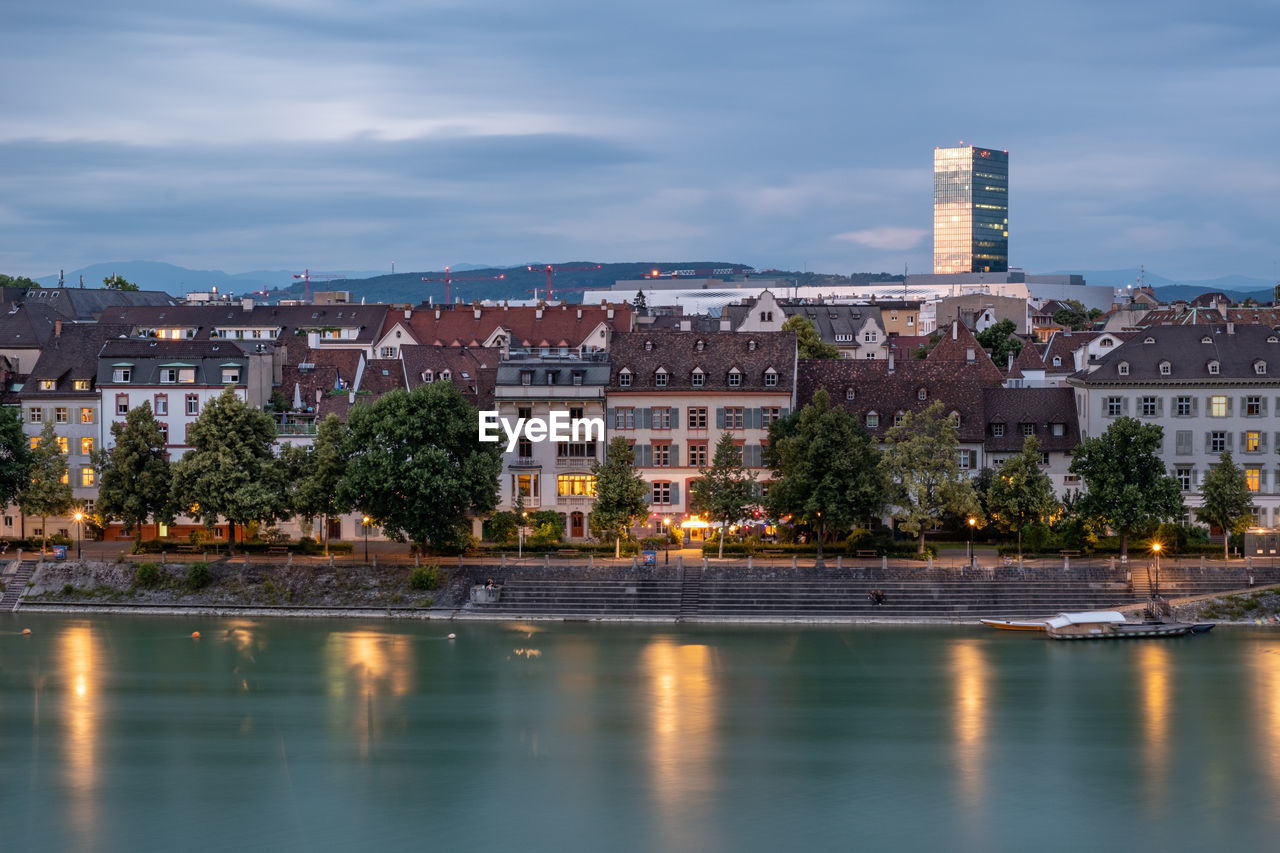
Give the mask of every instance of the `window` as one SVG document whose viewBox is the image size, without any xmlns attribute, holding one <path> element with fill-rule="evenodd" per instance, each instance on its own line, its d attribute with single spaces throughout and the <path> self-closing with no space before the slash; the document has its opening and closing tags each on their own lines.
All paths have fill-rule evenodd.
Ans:
<svg viewBox="0 0 1280 853">
<path fill-rule="evenodd" d="M 56 390 L 57 380 L 40 380 L 38 384 L 39 390 L 46 391 L 51 391 Z"/>
<path fill-rule="evenodd" d="M 222 371 L 222 384 L 238 384 L 240 381 L 240 369 L 238 368 L 224 368 Z"/>
<path fill-rule="evenodd" d="M 991 433 L 993 437 L 1003 437 L 1005 433 L 1005 424 L 1001 423 L 993 423 L 991 426 Z"/>
<path fill-rule="evenodd" d="M 1021 425 L 1022 431 L 1022 435 L 1025 437 L 1035 436 L 1035 425 L 1032 423 L 1025 423 Z"/>
<path fill-rule="evenodd" d="M 672 409 L 669 407 L 654 407 L 651 412 L 651 425 L 653 429 L 668 430 L 672 428 Z"/>
<path fill-rule="evenodd" d="M 699 388 L 704 386 L 705 375 L 700 368 L 696 368 L 691 375 L 691 383 L 692 387 Z"/>
<path fill-rule="evenodd" d="M 1210 401 L 1209 412 L 1212 417 L 1227 417 L 1227 397 L 1224 395 L 1215 395 L 1210 397 Z"/>
<path fill-rule="evenodd" d="M 1219 362 L 1215 361 L 1210 361 L 1208 364 L 1208 373 L 1211 375 L 1218 375 L 1220 371 L 1220 367 Z"/>
<path fill-rule="evenodd" d="M 846 389 L 845 396 L 846 401 L 851 401 L 855 400 L 855 390 L 851 387 Z"/>
<path fill-rule="evenodd" d="M 744 409 L 741 407 L 729 407 L 724 409 L 725 422 L 724 429 L 744 429 Z"/>
<path fill-rule="evenodd" d="M 971 469 L 975 464 L 975 458 L 976 452 L 971 450 L 962 449 L 958 451 L 958 460 L 960 469 L 965 470 Z"/>
<path fill-rule="evenodd" d="M 1159 366 L 1159 371 L 1161 376 L 1167 376 L 1171 375 L 1171 366 L 1170 362 L 1166 361 L 1162 361 Z"/>
<path fill-rule="evenodd" d="M 1065 423 L 1053 423 L 1051 429 L 1052 435 L 1056 437 L 1061 437 L 1065 435 Z"/>
<path fill-rule="evenodd" d="M 618 382 L 619 387 L 626 388 L 631 387 L 631 373 L 625 369 L 619 372 Z"/>
<path fill-rule="evenodd" d="M 1260 489 L 1261 469 L 1257 467 L 1245 467 L 1244 472 L 1248 489 L 1252 492 L 1258 492 Z"/>
<path fill-rule="evenodd" d="M 1263 414 L 1262 403 L 1262 397 L 1257 395 L 1253 395 L 1245 397 L 1244 415 L 1252 417 L 1260 416 Z"/>
<path fill-rule="evenodd" d="M 159 380 L 161 384 L 173 384 L 177 383 L 178 377 L 178 372 L 177 368 L 161 368 Z"/>
<path fill-rule="evenodd" d="M 521 497 L 528 498 L 539 497 L 539 475 L 536 473 L 528 473 L 524 474 L 512 474 L 512 493 Z"/>
<path fill-rule="evenodd" d="M 1210 453 L 1219 454 L 1223 453 L 1227 448 L 1227 433 L 1224 431 L 1216 431 L 1209 433 L 1209 447 L 1208 449 Z"/>
<path fill-rule="evenodd" d="M 113 369 L 112 381 L 116 383 L 127 383 L 131 382 L 132 371 L 132 367 L 117 367 Z"/>
<path fill-rule="evenodd" d="M 695 430 L 703 430 L 707 429 L 707 408 L 703 407 L 690 407 L 688 410 L 688 428 Z"/>
<path fill-rule="evenodd" d="M 1265 375 L 1267 371 L 1266 361 L 1259 360 L 1254 362 L 1254 367 L 1256 375 Z"/>
<path fill-rule="evenodd" d="M 54 411 L 55 415 L 55 423 L 60 424 L 66 424 L 69 420 L 69 409 L 65 407 L 56 407 Z"/>
<path fill-rule="evenodd" d="M 1106 412 L 1108 417 L 1118 417 L 1122 415 L 1123 409 L 1123 400 L 1119 397 L 1108 397 L 1106 400 Z"/>
<path fill-rule="evenodd" d="M 80 485 L 84 487 L 90 487 L 94 485 L 95 479 L 95 472 L 93 466 L 82 466 L 80 470 Z"/>
<path fill-rule="evenodd" d="M 668 375 L 664 369 L 659 368 L 655 373 L 654 378 L 654 383 L 655 387 L 667 387 Z"/>
<path fill-rule="evenodd" d="M 730 370 L 728 377 L 728 386 L 732 388 L 740 387 L 741 383 L 741 374 L 736 367 Z"/>
<path fill-rule="evenodd" d="M 67 437 L 63 436 L 56 436 L 55 439 L 56 444 L 60 453 L 65 454 L 69 454 L 69 442 Z"/>
<path fill-rule="evenodd" d="M 116 395 L 116 415 L 127 415 L 129 408 L 128 395 Z"/>
<path fill-rule="evenodd" d="M 869 343 L 873 343 L 878 341 L 878 332 L 874 330 L 868 330 L 864 332 L 864 342 Z"/>
<path fill-rule="evenodd" d="M 163 443 L 167 445 L 169 442 L 169 427 L 167 422 L 160 422 L 159 427 L 162 437 Z"/>
<path fill-rule="evenodd" d="M 869 411 L 866 416 L 866 427 L 869 429 L 876 429 L 879 425 L 879 417 L 878 413 L 874 411 Z"/>
<path fill-rule="evenodd" d="M 557 444 L 557 457 L 561 459 L 596 459 L 596 442 L 561 442 Z"/>
<path fill-rule="evenodd" d="M 902 411 L 898 411 L 894 413 L 893 422 L 894 427 L 900 426 L 903 422 L 906 414 Z"/>
<path fill-rule="evenodd" d="M 923 386 L 917 389 L 917 399 L 921 401 L 926 400 L 928 396 L 927 389 Z"/>
<path fill-rule="evenodd" d="M 691 442 L 689 445 L 689 465 L 692 467 L 706 467 L 708 462 L 708 444 L 705 442 Z"/>
<path fill-rule="evenodd" d="M 781 419 L 781 409 L 778 407 L 761 407 L 761 427 L 767 430 L 774 421 Z"/>
<path fill-rule="evenodd" d="M 91 407 L 82 407 L 80 410 L 80 423 L 85 424 L 92 424 L 95 422 L 94 411 Z"/>
<path fill-rule="evenodd" d="M 764 373 L 764 385 L 769 388 L 776 387 L 777 383 L 777 373 L 771 368 Z"/>
<path fill-rule="evenodd" d="M 43 409 L 34 407 L 28 409 L 28 422 L 33 423 L 41 423 L 43 419 Z"/>
<path fill-rule="evenodd" d="M 532 418 L 533 408 L 530 406 L 517 407 L 517 418 L 522 419 L 527 421 Z"/>
<path fill-rule="evenodd" d="M 1118 375 L 1125 376 L 1129 375 L 1129 366 L 1128 362 L 1123 362 L 1123 361 L 1118 364 Z"/>
<path fill-rule="evenodd" d="M 92 437 L 82 437 L 80 441 L 80 454 L 86 456 L 90 455 L 93 450 L 93 445 L 94 441 Z"/>
<path fill-rule="evenodd" d="M 1144 417 L 1153 417 L 1157 416 L 1158 404 L 1157 398 L 1153 396 L 1146 396 L 1141 398 L 1141 412 Z"/>
<path fill-rule="evenodd" d="M 519 459 L 523 462 L 528 462 L 532 460 L 533 452 L 533 442 L 527 438 L 520 438 L 517 442 L 517 452 Z"/>
<path fill-rule="evenodd" d="M 1193 455 L 1193 439 L 1191 430 L 1177 430 L 1175 433 L 1175 455 Z"/>
<path fill-rule="evenodd" d="M 671 461 L 671 446 L 668 444 L 654 444 L 652 447 L 652 465 L 655 467 L 670 467 Z"/>
<path fill-rule="evenodd" d="M 585 474 L 562 474 L 557 476 L 557 494 L 561 496 L 585 496 L 594 497 L 596 493 L 596 479 L 593 475 Z"/>
<path fill-rule="evenodd" d="M 1191 396 L 1179 396 L 1175 398 L 1175 416 L 1184 417 L 1191 416 L 1193 411 L 1193 405 Z"/>
<path fill-rule="evenodd" d="M 394 346 L 383 346 L 380 350 L 380 358 L 385 359 L 393 359 L 397 357 L 398 349 Z"/>
<path fill-rule="evenodd" d="M 652 487 L 652 504 L 669 505 L 672 503 L 672 484 L 667 481 L 655 481 Z"/>
<path fill-rule="evenodd" d="M 167 395 L 162 394 L 154 396 L 154 414 L 158 416 L 167 416 L 168 414 Z"/>
<path fill-rule="evenodd" d="M 1246 452 L 1259 452 L 1261 448 L 1261 433 L 1258 431 L 1246 431 L 1244 434 L 1243 450 Z"/>
<path fill-rule="evenodd" d="M 521 382 L 522 386 L 530 386 L 532 383 L 533 372 L 528 370 L 523 370 L 520 372 Z M 628 377 L 628 383 L 629 381 L 629 375 Z"/>
<path fill-rule="evenodd" d="M 1175 466 L 1174 475 L 1178 482 L 1181 491 L 1187 492 L 1192 489 L 1193 469 L 1191 466 Z"/>
<path fill-rule="evenodd" d="M 961 417 L 959 411 L 952 411 L 948 417 L 952 427 L 959 430 L 961 423 Z"/>
<path fill-rule="evenodd" d="M 630 430 L 635 429 L 635 412 L 634 408 L 627 407 L 614 409 L 614 421 L 613 428 L 620 430 Z"/>
<path fill-rule="evenodd" d="M 199 399 L 198 395 L 192 394 L 188 394 L 185 398 L 185 413 L 189 416 L 194 416 L 199 414 Z"/>
<path fill-rule="evenodd" d="M 30 447 L 32 451 L 38 448 L 40 444 L 40 436 L 32 436 L 30 439 Z"/>
<path fill-rule="evenodd" d="M 1052 359 L 1052 365 L 1055 367 L 1060 367 L 1062 364 L 1062 360 L 1060 356 L 1054 356 Z"/>
</svg>

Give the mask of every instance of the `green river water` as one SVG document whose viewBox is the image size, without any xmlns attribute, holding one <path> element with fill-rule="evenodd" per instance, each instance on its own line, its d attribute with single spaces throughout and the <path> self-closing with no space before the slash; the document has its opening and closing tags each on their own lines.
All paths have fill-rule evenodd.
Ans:
<svg viewBox="0 0 1280 853">
<path fill-rule="evenodd" d="M 768 850 L 1206 850 L 1280 847 L 1280 632 L 1235 627 L 1173 640 L 1065 644 L 981 628 L 700 626 L 532 623 L 511 624 L 97 616 L 87 618 L 4 614 L 0 619 L 0 851 L 288 850 L 741 851 Z"/>
</svg>

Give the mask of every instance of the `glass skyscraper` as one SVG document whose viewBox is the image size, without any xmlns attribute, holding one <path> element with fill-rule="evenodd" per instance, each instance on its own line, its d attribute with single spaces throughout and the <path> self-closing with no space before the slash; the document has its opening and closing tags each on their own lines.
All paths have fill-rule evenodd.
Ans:
<svg viewBox="0 0 1280 853">
<path fill-rule="evenodd" d="M 974 146 L 951 148 L 936 148 L 934 165 L 934 273 L 1008 272 L 1008 153 Z"/>
</svg>

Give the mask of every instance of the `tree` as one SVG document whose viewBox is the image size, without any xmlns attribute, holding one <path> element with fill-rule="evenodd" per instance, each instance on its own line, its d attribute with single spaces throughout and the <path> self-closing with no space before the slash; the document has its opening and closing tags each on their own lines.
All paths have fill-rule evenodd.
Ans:
<svg viewBox="0 0 1280 853">
<path fill-rule="evenodd" d="M 1086 491 L 1076 503 L 1076 509 L 1087 523 L 1109 527 L 1119 534 L 1122 559 L 1126 560 L 1129 535 L 1157 521 L 1172 520 L 1182 515 L 1183 505 L 1178 481 L 1167 474 L 1158 454 L 1163 434 L 1162 428 L 1154 424 L 1143 424 L 1131 417 L 1120 417 L 1101 436 L 1086 439 L 1073 454 L 1070 471 L 1081 478 Z"/>
<path fill-rule="evenodd" d="M 58 447 L 53 422 L 47 422 L 42 431 L 37 445 L 31 452 L 29 478 L 17 496 L 17 503 L 24 514 L 40 517 L 42 522 L 42 556 L 45 551 L 48 537 L 47 520 L 50 516 L 60 516 L 69 511 L 73 503 L 72 490 L 68 480 L 67 455 Z"/>
<path fill-rule="evenodd" d="M 125 423 L 112 423 L 113 446 L 108 451 L 94 451 L 93 462 L 99 473 L 99 496 L 94 509 L 105 520 L 118 519 L 126 532 L 135 531 L 135 550 L 141 546 L 142 526 L 150 519 L 172 521 L 171 498 L 172 473 L 166 450 L 166 441 L 158 421 L 154 418 L 149 401 L 128 411 Z"/>
<path fill-rule="evenodd" d="M 838 359 L 842 357 L 838 348 L 833 344 L 823 342 L 813 323 L 801 314 L 795 314 L 788 318 L 782 325 L 782 330 L 794 332 L 797 336 L 797 344 L 800 358 L 819 359 Z"/>
<path fill-rule="evenodd" d="M 1195 509 L 1196 520 L 1221 528 L 1224 533 L 1224 560 L 1229 559 L 1229 542 L 1231 534 L 1239 534 L 1254 523 L 1254 505 L 1251 492 L 1243 469 L 1234 463 L 1230 451 L 1225 451 L 1220 457 L 1218 465 L 1211 467 L 1200 487 L 1203 505 Z"/>
<path fill-rule="evenodd" d="M 722 521 L 718 557 L 723 558 L 724 542 L 729 525 L 743 518 L 755 501 L 753 495 L 755 476 L 742 464 L 742 451 L 733 438 L 732 434 L 725 432 L 721 436 L 716 446 L 711 466 L 700 468 L 700 478 L 693 483 L 690 489 L 690 505 L 696 512 L 706 512 L 710 517 Z"/>
<path fill-rule="evenodd" d="M 20 276 L 12 276 L 5 274 L 0 274 L 0 287 L 11 288 L 36 289 L 40 289 L 41 285 L 28 277 Z"/>
<path fill-rule="evenodd" d="M 594 536 L 615 538 L 615 557 L 620 556 L 620 541 L 630 527 L 648 511 L 650 488 L 634 471 L 634 452 L 624 436 L 615 436 L 608 445 L 605 463 L 593 462 L 591 470 L 596 482 L 596 497 L 590 514 L 590 525 Z"/>
<path fill-rule="evenodd" d="M 348 466 L 341 450 L 347 429 L 335 414 L 330 414 L 320 423 L 313 443 L 308 447 L 288 447 L 282 455 L 290 475 L 290 507 L 294 513 L 309 521 L 317 518 L 321 520 L 324 554 L 328 554 L 330 518 L 349 509 L 339 500 L 339 490 Z"/>
<path fill-rule="evenodd" d="M 2 406 L 0 410 L 0 507 L 5 507 L 14 501 L 19 493 L 30 481 L 30 469 L 32 462 L 29 438 L 24 434 L 17 407 Z"/>
<path fill-rule="evenodd" d="M 633 305 L 634 311 L 637 316 L 645 316 L 647 313 L 647 300 L 643 290 L 637 290 Z"/>
<path fill-rule="evenodd" d="M 1075 331 L 1079 331 L 1085 329 L 1088 323 L 1085 317 L 1081 312 L 1067 308 L 1061 308 L 1053 314 L 1052 319 L 1057 324 Z"/>
<path fill-rule="evenodd" d="M 1042 522 L 1055 516 L 1062 506 L 1054 494 L 1051 480 L 1040 468 L 1041 457 L 1040 444 L 1034 436 L 1027 436 L 1020 454 L 1006 459 L 999 471 L 991 480 L 986 495 L 986 509 L 998 528 L 1006 532 L 1017 531 L 1018 555 L 1021 560 L 1023 527 L 1034 522 Z"/>
<path fill-rule="evenodd" d="M 119 291 L 139 291 L 140 289 L 138 285 L 130 282 L 118 274 L 114 273 L 103 278 L 104 288 Z"/>
<path fill-rule="evenodd" d="M 886 435 L 885 468 L 891 482 L 890 495 L 901 528 L 918 537 L 918 553 L 924 553 L 925 532 L 939 526 L 944 512 L 968 516 L 978 513 L 980 508 L 973 485 L 959 467 L 959 444 L 955 422 L 944 413 L 941 401 L 936 401 L 924 410 L 906 414 L 900 424 L 891 428 Z"/>
<path fill-rule="evenodd" d="M 209 403 L 188 429 L 187 438 L 193 449 L 173 465 L 172 491 L 176 507 L 210 527 L 223 517 L 229 524 L 228 550 L 234 550 L 235 525 L 258 521 L 271 521 L 286 514 L 284 472 L 274 453 L 275 428 L 271 415 L 245 404 L 230 387 Z"/>
<path fill-rule="evenodd" d="M 352 408 L 341 453 L 347 460 L 347 471 L 338 492 L 341 505 L 355 507 L 371 517 L 393 540 L 413 542 L 421 552 L 428 547 L 455 547 L 465 541 L 467 516 L 491 513 L 496 506 L 498 479 L 502 466 L 500 445 L 478 441 L 478 414 L 451 382 L 438 382 L 418 386 L 412 391 L 394 390 L 371 404 Z"/>
<path fill-rule="evenodd" d="M 773 471 L 765 502 L 769 514 L 777 520 L 789 515 L 796 521 L 810 524 L 816 531 L 818 564 L 822 563 L 823 543 L 827 528 L 847 528 L 878 513 L 884 505 L 886 481 L 882 472 L 880 454 L 870 437 L 846 410 L 832 407 L 827 392 L 819 390 L 809 405 L 771 424 L 764 462 Z"/>
<path fill-rule="evenodd" d="M 1016 327 L 1013 321 L 1009 319 L 1003 319 L 977 334 L 975 338 L 982 347 L 991 351 L 993 361 L 998 365 L 1005 365 L 1010 355 L 1017 356 L 1020 352 L 1024 343 L 1022 339 L 1014 334 Z"/>
</svg>

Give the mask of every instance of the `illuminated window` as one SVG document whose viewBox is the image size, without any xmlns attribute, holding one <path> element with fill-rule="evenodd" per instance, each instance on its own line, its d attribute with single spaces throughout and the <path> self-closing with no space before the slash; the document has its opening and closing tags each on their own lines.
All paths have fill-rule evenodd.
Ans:
<svg viewBox="0 0 1280 853">
<path fill-rule="evenodd" d="M 82 466 L 80 470 L 80 485 L 86 487 L 93 486 L 95 481 L 95 472 L 93 467 L 89 466 Z"/>
<path fill-rule="evenodd" d="M 1243 450 L 1246 452 L 1256 452 L 1260 451 L 1261 437 L 1260 431 L 1246 431 L 1244 437 Z"/>
<path fill-rule="evenodd" d="M 69 451 L 69 442 L 67 437 L 63 436 L 57 436 L 55 439 L 59 452 L 66 455 Z"/>
<path fill-rule="evenodd" d="M 56 390 L 56 380 L 40 380 L 38 384 L 39 390 L 48 391 Z"/>
<path fill-rule="evenodd" d="M 38 448 L 41 440 L 39 436 L 33 436 L 30 440 L 30 447 L 33 451 Z"/>
<path fill-rule="evenodd" d="M 81 455 L 87 456 L 91 454 L 93 450 L 93 437 L 82 437 L 80 443 L 80 451 Z"/>
<path fill-rule="evenodd" d="M 1257 467 L 1246 467 L 1244 470 L 1247 486 L 1250 492 L 1258 492 L 1260 489 L 1260 481 L 1261 469 Z"/>
<path fill-rule="evenodd" d="M 557 494 L 561 496 L 581 496 L 594 497 L 596 493 L 596 479 L 593 475 L 585 474 L 562 474 L 557 476 Z"/>
<path fill-rule="evenodd" d="M 1210 415 L 1213 417 L 1227 417 L 1227 397 L 1223 395 L 1210 396 Z"/>
<path fill-rule="evenodd" d="M 80 423 L 85 424 L 92 424 L 95 422 L 94 411 L 91 407 L 82 407 L 80 410 Z"/>
</svg>

